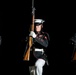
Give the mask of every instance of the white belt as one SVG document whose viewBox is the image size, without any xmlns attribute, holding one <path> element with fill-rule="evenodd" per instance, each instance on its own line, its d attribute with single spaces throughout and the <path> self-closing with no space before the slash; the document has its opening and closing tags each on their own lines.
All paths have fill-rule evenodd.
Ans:
<svg viewBox="0 0 76 75">
<path fill-rule="evenodd" d="M 39 49 L 35 48 L 35 51 L 39 51 L 44 52 L 44 50 L 43 49 Z"/>
</svg>

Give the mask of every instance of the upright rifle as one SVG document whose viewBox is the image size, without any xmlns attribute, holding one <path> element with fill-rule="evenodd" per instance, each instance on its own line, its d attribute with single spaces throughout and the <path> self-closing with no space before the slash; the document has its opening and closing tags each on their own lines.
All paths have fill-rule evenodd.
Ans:
<svg viewBox="0 0 76 75">
<path fill-rule="evenodd" d="M 33 44 L 33 39 L 30 35 L 28 41 L 28 46 L 27 50 L 26 50 L 24 55 L 23 60 L 28 61 L 30 60 L 30 51 Z M 34 24 L 35 14 L 34 1 L 35 0 L 32 0 L 32 23 L 30 27 L 30 31 L 34 31 Z"/>
</svg>

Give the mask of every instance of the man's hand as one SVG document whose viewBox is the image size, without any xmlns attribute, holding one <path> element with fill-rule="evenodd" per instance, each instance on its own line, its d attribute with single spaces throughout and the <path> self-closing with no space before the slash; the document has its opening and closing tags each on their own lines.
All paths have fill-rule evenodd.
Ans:
<svg viewBox="0 0 76 75">
<path fill-rule="evenodd" d="M 30 32 L 29 36 L 33 36 L 31 37 L 36 38 L 36 35 L 34 31 L 30 31 Z"/>
</svg>

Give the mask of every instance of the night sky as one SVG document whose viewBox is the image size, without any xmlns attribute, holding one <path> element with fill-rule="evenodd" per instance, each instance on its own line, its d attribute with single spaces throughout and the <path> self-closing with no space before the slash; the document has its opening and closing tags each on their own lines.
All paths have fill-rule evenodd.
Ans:
<svg viewBox="0 0 76 75">
<path fill-rule="evenodd" d="M 50 41 L 47 53 L 50 66 L 45 66 L 45 73 L 48 75 L 47 73 L 52 73 L 49 75 L 59 74 L 57 75 L 68 74 L 75 75 L 75 64 L 71 62 L 71 59 L 73 50 L 73 46 L 70 41 L 70 39 L 76 32 L 75 25 L 75 6 L 74 2 L 58 1 L 39 0 L 37 1 L 35 0 L 35 1 L 34 5 L 36 10 L 35 11 L 35 18 L 40 18 L 45 20 L 44 27 L 44 31 L 48 32 L 50 36 Z M 4 68 L 3 71 L 8 70 L 7 73 L 8 74 L 10 74 L 9 71 L 12 73 L 16 74 L 29 75 L 28 72 L 28 62 L 23 62 L 23 56 L 25 49 L 26 44 L 25 39 L 28 34 L 30 25 L 31 25 L 32 13 L 32 1 L 30 0 L 26 0 L 24 1 L 12 1 L 0 2 L 1 3 L 0 14 L 0 30 L 0 34 L 2 37 L 2 43 L 1 48 L 2 54 L 2 64 Z"/>
</svg>

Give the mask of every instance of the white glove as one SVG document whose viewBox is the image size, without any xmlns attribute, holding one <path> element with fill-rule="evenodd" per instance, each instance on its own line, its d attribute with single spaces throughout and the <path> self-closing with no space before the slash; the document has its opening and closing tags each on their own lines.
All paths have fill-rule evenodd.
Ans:
<svg viewBox="0 0 76 75">
<path fill-rule="evenodd" d="M 30 31 L 29 37 L 30 36 L 32 36 L 34 39 L 36 36 L 36 35 L 34 31 Z"/>
</svg>

